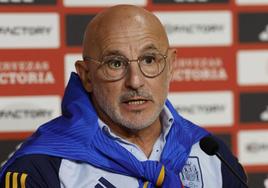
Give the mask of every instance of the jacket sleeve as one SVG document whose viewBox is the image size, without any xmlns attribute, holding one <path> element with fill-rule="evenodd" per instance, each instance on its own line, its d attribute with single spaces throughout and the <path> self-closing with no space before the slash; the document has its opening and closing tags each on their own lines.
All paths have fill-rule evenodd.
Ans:
<svg viewBox="0 0 268 188">
<path fill-rule="evenodd" d="M 230 150 L 221 140 L 216 137 L 214 137 L 217 141 L 219 145 L 219 152 L 222 156 L 239 175 L 246 183 L 247 181 L 247 177 L 245 172 L 242 166 L 239 162 L 237 158 L 232 154 Z M 221 167 L 223 182 L 223 188 L 244 188 L 245 186 L 241 183 L 240 182 L 237 177 L 235 177 L 231 171 L 227 168 L 225 164 L 221 163 Z"/>
<path fill-rule="evenodd" d="M 45 155 L 27 155 L 22 157 L 15 160 L 6 170 L 0 182 L 0 188 L 56 188 L 60 188 L 60 184 L 58 175 L 61 159 L 56 157 L 53 157 Z"/>
</svg>

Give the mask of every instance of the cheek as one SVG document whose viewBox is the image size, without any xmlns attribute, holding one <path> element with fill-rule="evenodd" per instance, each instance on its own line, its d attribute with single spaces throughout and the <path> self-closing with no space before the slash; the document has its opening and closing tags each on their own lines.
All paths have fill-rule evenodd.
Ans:
<svg viewBox="0 0 268 188">
<path fill-rule="evenodd" d="M 114 86 L 113 86 L 108 83 L 101 84 L 100 81 L 98 84 L 98 82 L 95 84 L 93 84 L 93 93 L 95 97 L 99 102 L 100 100 L 104 102 L 106 101 L 108 103 L 112 103 L 116 102 L 119 95 L 119 89 Z"/>
</svg>

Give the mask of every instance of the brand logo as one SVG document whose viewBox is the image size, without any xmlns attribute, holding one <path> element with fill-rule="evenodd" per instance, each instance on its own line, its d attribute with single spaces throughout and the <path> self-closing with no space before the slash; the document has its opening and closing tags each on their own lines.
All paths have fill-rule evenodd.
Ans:
<svg viewBox="0 0 268 188">
<path fill-rule="evenodd" d="M 203 187 L 203 183 L 202 172 L 200 166 L 199 159 L 196 157 L 189 157 L 180 174 L 181 179 L 184 186 L 191 188 L 201 188 Z"/>
<path fill-rule="evenodd" d="M 59 47 L 59 15 L 55 13 L 38 13 L 34 14 L 22 13 L 16 13 L 12 14 L 8 13 L 1 13 L 0 16 L 0 48 L 55 48 Z"/>
<path fill-rule="evenodd" d="M 88 23 L 95 15 L 68 15 L 66 16 L 67 36 L 67 45 L 70 46 L 81 46 L 84 33 L 85 30 Z"/>
<path fill-rule="evenodd" d="M 256 165 L 267 164 L 268 162 L 268 157 L 267 159 L 268 153 L 268 136 L 267 138 L 268 131 L 266 130 L 255 130 L 251 131 L 240 131 L 238 135 L 238 148 L 239 158 L 242 163 L 242 164 L 251 165 Z"/>
<path fill-rule="evenodd" d="M 236 3 L 240 5 L 267 5 L 268 4 L 268 0 L 253 0 L 255 1 L 251 0 L 236 0 Z"/>
<path fill-rule="evenodd" d="M 191 58 L 178 58 L 178 59 L 175 64 L 173 80 L 176 81 L 213 81 L 211 80 L 216 81 L 227 80 L 228 76 L 224 67 L 223 66 L 223 60 L 219 57 L 195 57 Z"/>
<path fill-rule="evenodd" d="M 66 54 L 64 58 L 64 72 L 65 84 L 66 86 L 68 82 L 71 74 L 71 72 L 76 72 L 76 71 L 74 63 L 76 61 L 82 59 L 82 54 Z"/>
<path fill-rule="evenodd" d="M 51 110 L 41 109 L 36 110 L 36 109 L 29 110 L 27 109 L 14 109 L 10 110 L 0 110 L 0 119 L 22 119 L 27 118 L 36 119 L 42 117 L 40 118 L 46 117 L 50 117 L 52 116 L 52 112 Z"/>
<path fill-rule="evenodd" d="M 27 96 L 23 97 L 0 97 L 0 131 L 32 131 L 36 129 L 41 124 L 46 122 L 59 115 L 60 115 L 60 97 L 56 96 Z"/>
<path fill-rule="evenodd" d="M 257 122 L 267 122 L 268 120 L 267 116 L 268 110 L 267 108 L 268 104 L 267 97 L 268 99 L 268 93 L 241 93 L 240 96 L 240 122 L 244 123 Z"/>
<path fill-rule="evenodd" d="M 257 42 L 264 43 L 268 42 L 268 29 L 267 31 L 268 25 L 267 21 L 268 17 L 268 13 L 240 13 L 239 16 L 239 39 L 241 43 L 255 43 Z"/>
<path fill-rule="evenodd" d="M 98 183 L 94 186 L 97 188 L 116 188 L 113 184 L 103 177 L 102 177 L 97 180 L 101 183 Z"/>
<path fill-rule="evenodd" d="M 242 50 L 244 51 L 239 51 L 237 57 L 238 84 L 243 86 L 268 85 L 268 51 L 266 50 Z M 249 73 L 249 69 L 250 71 L 251 69 L 250 74 Z"/>
<path fill-rule="evenodd" d="M 57 58 L 57 52 L 41 52 L 34 54 L 31 52 L 18 52 L 8 51 L 5 53 L 0 54 L 0 89 L 2 95 L 14 95 L 15 92 L 17 96 L 18 95 L 44 95 L 54 93 L 58 93 L 63 92 L 63 80 L 62 76 L 63 72 L 63 64 L 59 63 L 61 58 Z"/>
<path fill-rule="evenodd" d="M 200 125 L 205 126 L 231 126 L 233 123 L 233 94 L 228 91 L 223 91 L 219 92 L 215 91 L 215 92 L 170 92 L 168 97 L 174 105 L 178 112 L 188 119 Z"/>
<path fill-rule="evenodd" d="M 186 90 L 192 90 L 193 87 L 196 90 L 203 90 L 204 87 L 209 88 L 213 88 L 218 87 L 225 88 L 232 84 L 233 80 L 235 79 L 231 73 L 235 68 L 235 60 L 232 56 L 231 58 L 228 50 L 220 48 L 213 49 L 213 56 L 209 50 L 201 48 L 182 48 L 178 49 L 179 53 L 174 64 L 173 70 L 174 70 L 171 84 L 170 85 L 170 90 L 175 91 Z"/>
<path fill-rule="evenodd" d="M 264 150 L 268 150 L 268 143 L 253 143 L 255 142 L 248 144 L 247 147 L 248 152 L 251 152 L 257 154 L 257 153 L 262 151 Z"/>
<path fill-rule="evenodd" d="M 186 3 L 184 4 L 189 3 L 203 3 L 201 4 L 206 3 L 226 3 L 230 1 L 228 0 L 153 0 L 153 4 L 154 3 L 158 4 L 157 3 L 161 4 L 159 3 L 163 4 L 166 3 L 164 4 L 168 3 L 166 4 L 171 3 L 184 3 L 182 4 Z"/>
<path fill-rule="evenodd" d="M 55 83 L 55 79 L 53 74 L 51 71 L 49 66 L 50 66 L 49 62 L 45 61 L 36 62 L 32 61 L 9 62 L 5 62 L 0 61 L 0 85 L 16 84 L 20 84 L 24 85 L 25 84 L 53 84 Z"/>
<path fill-rule="evenodd" d="M 156 16 L 158 16 L 161 21 L 165 27 L 167 32 L 170 44 L 174 46 L 226 46 L 231 45 L 232 41 L 231 17 L 231 12 L 227 11 L 192 11 L 186 12 L 187 11 L 183 12 L 174 13 L 170 12 L 155 12 Z"/>
<path fill-rule="evenodd" d="M 265 41 L 263 42 L 268 41 L 268 25 L 266 25 L 264 30 L 260 32 L 262 33 L 259 34 L 259 40 L 261 41 Z"/>
<path fill-rule="evenodd" d="M 8 5 L 14 5 L 12 4 L 21 5 L 31 5 L 36 4 L 40 5 L 45 4 L 43 5 L 54 4 L 52 5 L 56 4 L 56 0 L 0 0 L 0 6 L 1 4 Z"/>
<path fill-rule="evenodd" d="M 260 118 L 263 122 L 264 121 L 268 121 L 268 105 L 267 105 L 265 110 L 262 112 L 261 111 Z"/>
<path fill-rule="evenodd" d="M 103 6 L 108 7 L 106 6 L 111 6 L 119 4 L 131 4 L 139 6 L 144 6 L 148 3 L 147 2 L 146 0 L 112 0 L 114 1 L 106 0 L 89 0 L 91 1 L 84 0 L 64 0 L 63 2 L 65 6 Z"/>
</svg>

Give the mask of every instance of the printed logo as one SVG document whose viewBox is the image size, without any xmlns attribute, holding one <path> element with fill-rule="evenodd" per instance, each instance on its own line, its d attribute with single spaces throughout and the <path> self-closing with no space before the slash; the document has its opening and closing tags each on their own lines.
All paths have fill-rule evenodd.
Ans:
<svg viewBox="0 0 268 188">
<path fill-rule="evenodd" d="M 203 188 L 203 183 L 202 172 L 200 166 L 199 159 L 196 157 L 189 157 L 180 174 L 180 177 L 184 186 L 186 187 L 193 188 Z"/>
<path fill-rule="evenodd" d="M 260 43 L 264 43 L 268 42 L 268 29 L 267 31 L 268 25 L 268 21 L 267 23 L 268 17 L 268 13 L 240 13 L 239 16 L 239 41 L 242 43 L 254 43 L 258 42 Z"/>
<path fill-rule="evenodd" d="M 251 0 L 236 0 L 236 3 L 239 5 L 267 5 L 268 4 L 268 0 L 253 0 L 255 1 Z"/>
<path fill-rule="evenodd" d="M 240 96 L 240 122 L 243 123 L 263 122 L 267 122 L 268 120 L 267 116 L 268 110 L 267 111 L 268 102 L 267 97 L 268 99 L 268 93 L 241 93 Z"/>
<path fill-rule="evenodd" d="M 210 50 L 197 48 L 186 49 L 182 48 L 183 49 L 178 49 L 178 56 L 174 64 L 174 73 L 172 78 L 171 87 L 171 91 L 178 91 L 182 89 L 185 90 L 191 90 L 193 87 L 197 90 L 201 90 L 205 87 L 207 88 L 211 87 L 212 88 L 219 87 L 224 88 L 228 87 L 235 78 L 231 73 L 235 68 L 235 64 L 229 62 L 235 62 L 234 58 L 230 56 L 229 50 L 219 48 L 213 49 L 213 54 L 211 54 Z"/>
<path fill-rule="evenodd" d="M 168 35 L 169 41 L 172 46 L 228 46 L 232 44 L 231 12 L 229 11 L 185 11 L 183 12 L 155 12 L 156 16 L 158 16 L 161 21 L 165 27 Z"/>
<path fill-rule="evenodd" d="M 237 57 L 238 84 L 242 86 L 245 86 L 268 85 L 268 50 L 244 50 L 238 52 Z M 249 73 L 249 69 L 250 71 L 251 69 L 250 74 Z"/>
<path fill-rule="evenodd" d="M 253 130 L 251 131 L 240 131 L 238 134 L 238 148 L 239 158 L 242 163 L 242 164 L 249 165 L 264 165 L 268 163 L 268 157 L 267 159 L 268 153 L 268 139 L 267 134 L 268 136 L 268 130 Z"/>
<path fill-rule="evenodd" d="M 232 126 L 233 122 L 233 96 L 232 92 L 228 91 L 216 91 L 212 92 L 170 92 L 168 97 L 175 107 L 180 114 L 190 120 L 202 126 Z"/>
<path fill-rule="evenodd" d="M 230 1 L 228 0 L 153 0 L 153 3 L 158 4 L 166 4 L 173 3 L 184 4 L 188 3 L 186 4 L 190 3 L 188 4 L 192 3 L 190 4 L 194 3 L 192 4 L 197 3 L 203 4 L 206 3 L 204 4 L 211 3 L 227 3 Z"/>
<path fill-rule="evenodd" d="M 31 61 L 9 62 L 1 62 L 0 60 L 0 71 L 2 72 L 0 75 L 0 85 L 17 84 L 23 85 L 28 84 L 53 84 L 55 83 L 55 79 L 52 73 L 49 69 L 50 69 L 48 61 Z"/>
<path fill-rule="evenodd" d="M 97 6 L 103 6 L 108 7 L 106 6 L 111 6 L 119 4 L 131 4 L 139 6 L 146 6 L 147 2 L 146 0 L 112 0 L 114 1 L 108 0 L 89 0 L 91 1 L 85 0 L 63 0 L 64 6 Z"/>
<path fill-rule="evenodd" d="M 266 25 L 265 30 L 262 31 L 259 35 L 259 40 L 262 41 L 268 41 L 268 25 Z"/>
<path fill-rule="evenodd" d="M 23 95 L 36 94 L 38 95 L 43 94 L 62 93 L 64 88 L 63 87 L 63 80 L 62 76 L 63 72 L 63 66 L 60 62 L 61 60 L 57 56 L 56 52 L 39 52 L 35 54 L 31 52 L 18 52 L 14 54 L 14 52 L 7 52 L 0 55 L 0 85 L 1 95 Z"/>
<path fill-rule="evenodd" d="M 263 122 L 264 121 L 268 121 L 268 105 L 267 105 L 265 110 L 262 112 L 261 111 L 260 118 Z"/>
<path fill-rule="evenodd" d="M 6 131 L 10 132 L 15 131 L 34 131 L 37 127 L 51 119 L 56 117 L 60 115 L 60 104 L 61 98 L 58 96 L 22 96 L 18 97 L 0 97 L 0 131 Z"/>
<path fill-rule="evenodd" d="M 0 5 L 3 5 L 1 4 L 6 5 L 51 5 L 49 4 L 54 5 L 56 4 L 56 0 L 0 0 Z"/>
<path fill-rule="evenodd" d="M 0 48 L 59 48 L 59 15 L 55 13 L 0 13 Z"/>
<path fill-rule="evenodd" d="M 228 54 L 231 53 L 227 50 L 217 48 L 213 49 L 214 51 L 213 55 L 211 55 L 210 51 L 206 49 L 194 49 L 196 48 L 188 49 L 183 49 L 183 48 L 179 50 L 178 56 L 174 65 L 174 72 L 171 84 L 170 91 L 179 91 L 182 87 L 184 91 L 185 90 L 192 90 L 193 86 L 197 90 L 201 90 L 205 87 L 209 88 L 209 87 L 213 88 L 218 87 L 224 88 L 228 87 L 231 83 L 235 79 L 233 74 L 230 73 L 235 69 L 235 64 L 229 62 L 235 62 L 235 59 Z"/>
<path fill-rule="evenodd" d="M 252 152 L 257 154 L 257 153 L 262 151 L 263 150 L 268 150 L 268 143 L 261 143 L 261 144 L 253 142 L 254 143 L 249 143 L 251 144 L 247 145 L 247 148 L 248 152 Z"/>
<path fill-rule="evenodd" d="M 71 74 L 71 72 L 76 72 L 75 66 L 75 62 L 82 59 L 82 54 L 78 54 L 78 53 L 76 54 L 66 54 L 64 58 L 64 72 L 65 84 L 66 86 L 68 82 Z"/>
<path fill-rule="evenodd" d="M 255 188 L 268 188 L 268 173 L 249 173 L 251 172 L 247 173 L 248 177 L 248 186 L 253 188 L 257 187 Z"/>
<path fill-rule="evenodd" d="M 66 39 L 68 47 L 69 46 L 81 46 L 84 34 L 84 32 L 88 23 L 95 15 L 66 15 L 66 19 L 67 35 L 66 34 L 67 39 Z"/>
<path fill-rule="evenodd" d="M 178 58 L 175 64 L 175 71 L 176 73 L 174 75 L 173 80 L 180 81 L 218 81 L 227 80 L 228 78 L 225 68 L 223 66 L 223 61 L 224 60 L 219 57 L 201 57 L 185 58 L 182 57 Z"/>
</svg>

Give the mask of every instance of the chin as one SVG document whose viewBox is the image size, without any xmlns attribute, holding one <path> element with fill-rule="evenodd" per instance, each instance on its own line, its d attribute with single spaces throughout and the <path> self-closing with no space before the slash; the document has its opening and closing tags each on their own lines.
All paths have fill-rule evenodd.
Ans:
<svg viewBox="0 0 268 188">
<path fill-rule="evenodd" d="M 151 122 L 145 123 L 143 120 L 142 122 L 138 123 L 140 122 L 132 123 L 134 122 L 124 123 L 120 125 L 128 130 L 133 131 L 139 131 L 145 129 L 149 127 L 154 123 Z"/>
</svg>

